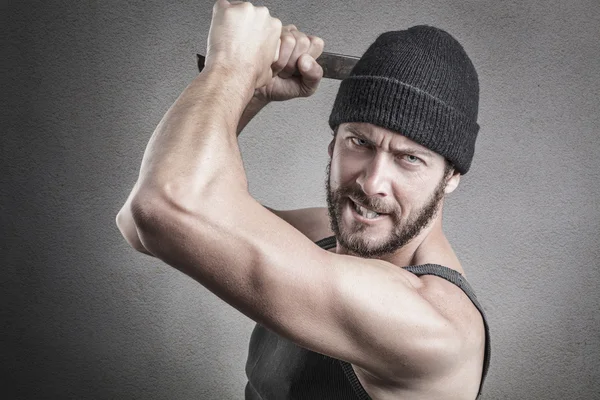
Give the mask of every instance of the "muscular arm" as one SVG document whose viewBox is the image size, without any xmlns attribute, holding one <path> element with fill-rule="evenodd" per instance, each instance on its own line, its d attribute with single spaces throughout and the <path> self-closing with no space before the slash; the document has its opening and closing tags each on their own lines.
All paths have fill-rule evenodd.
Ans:
<svg viewBox="0 0 600 400">
<path fill-rule="evenodd" d="M 275 215 L 294 227 L 312 241 L 316 241 L 332 235 L 328 222 L 327 210 L 324 208 L 309 208 L 294 210 L 276 210 L 269 207 L 263 206 L 268 210 Z M 144 246 L 139 238 L 139 234 L 134 221 L 131 209 L 131 203 L 132 195 L 130 195 L 126 202 L 117 215 L 116 220 L 116 224 L 122 235 L 130 246 L 136 250 L 146 255 L 153 256 Z M 133 194 L 137 190 L 134 187 Z"/>
<path fill-rule="evenodd" d="M 116 220 L 116 224 L 122 235 L 130 246 L 142 253 L 148 255 L 153 256 L 144 246 L 141 241 L 134 222 L 131 209 L 131 203 L 134 193 L 136 193 L 138 188 L 138 183 L 136 183 L 126 201 L 117 215 Z M 239 138 L 240 134 L 247 125 L 269 102 L 256 97 L 252 97 L 244 110 L 238 124 L 236 134 Z M 290 217 L 286 211 L 278 211 L 265 207 L 280 217 L 288 221 Z M 303 220 L 299 218 L 299 222 Z"/>
</svg>

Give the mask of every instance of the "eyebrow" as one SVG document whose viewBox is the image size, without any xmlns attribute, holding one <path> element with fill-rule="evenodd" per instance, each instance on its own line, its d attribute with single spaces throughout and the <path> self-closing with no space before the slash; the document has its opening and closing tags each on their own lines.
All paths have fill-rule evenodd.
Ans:
<svg viewBox="0 0 600 400">
<path fill-rule="evenodd" d="M 415 147 L 404 147 L 400 148 L 392 149 L 393 154 L 404 153 L 408 153 L 432 158 L 433 154 L 430 150 L 414 148 Z M 372 141 L 362 133 L 355 127 L 349 125 L 345 128 L 354 135 L 367 142 L 373 145 L 375 144 Z"/>
</svg>

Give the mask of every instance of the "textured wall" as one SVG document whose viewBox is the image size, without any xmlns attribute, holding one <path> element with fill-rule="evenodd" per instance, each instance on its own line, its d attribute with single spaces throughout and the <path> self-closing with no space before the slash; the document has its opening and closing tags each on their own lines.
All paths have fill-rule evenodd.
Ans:
<svg viewBox="0 0 600 400">
<path fill-rule="evenodd" d="M 213 1 L 108 1 L 1 2 L 1 24 L 7 31 L 2 58 L 2 125 L 1 222 L 2 276 L 1 389 L 20 399 L 98 399 L 121 398 L 154 399 L 242 399 L 247 343 L 254 323 L 187 277 L 156 260 L 131 250 L 121 237 L 113 221 L 136 179 L 146 142 L 165 111 L 195 74 L 195 51 L 204 52 Z M 266 1 L 273 15 L 325 40 L 327 51 L 360 55 L 380 32 L 426 23 L 446 29 L 463 43 L 479 71 L 481 85 L 480 134 L 472 169 L 446 203 L 445 229 L 489 314 L 493 338 L 493 359 L 484 399 L 600 399 L 600 156 L 600 77 L 600 4 L 597 0 L 553 1 L 321 1 Z M 240 141 L 253 195 L 265 204 L 281 209 L 325 205 L 323 180 L 330 135 L 326 122 L 339 82 L 324 81 L 314 97 L 270 106 L 244 132 Z"/>
</svg>

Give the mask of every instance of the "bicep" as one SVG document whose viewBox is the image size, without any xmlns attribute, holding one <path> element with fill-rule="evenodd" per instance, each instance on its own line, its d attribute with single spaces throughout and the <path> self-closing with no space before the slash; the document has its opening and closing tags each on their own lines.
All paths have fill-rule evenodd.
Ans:
<svg viewBox="0 0 600 400">
<path fill-rule="evenodd" d="M 413 285 L 415 278 L 412 274 L 386 262 L 328 253 L 326 265 L 315 266 L 315 271 L 321 270 L 321 279 L 308 283 L 298 276 L 299 284 L 314 285 L 312 292 L 304 295 L 313 297 L 313 308 L 301 316 L 287 324 L 289 336 L 302 346 L 354 364 L 386 380 L 399 382 L 417 377 L 430 376 L 446 372 L 452 363 L 452 349 L 456 348 L 454 331 L 449 321 L 444 318 L 435 307 L 420 295 L 418 288 Z"/>
</svg>

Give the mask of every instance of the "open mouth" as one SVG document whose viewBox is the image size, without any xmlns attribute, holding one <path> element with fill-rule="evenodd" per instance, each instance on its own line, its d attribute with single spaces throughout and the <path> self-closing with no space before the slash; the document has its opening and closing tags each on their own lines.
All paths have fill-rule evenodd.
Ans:
<svg viewBox="0 0 600 400">
<path fill-rule="evenodd" d="M 368 220 L 375 220 L 386 215 L 388 214 L 386 214 L 377 212 L 369 209 L 359 204 L 358 204 L 351 199 L 349 199 L 351 208 L 361 217 Z"/>
</svg>

